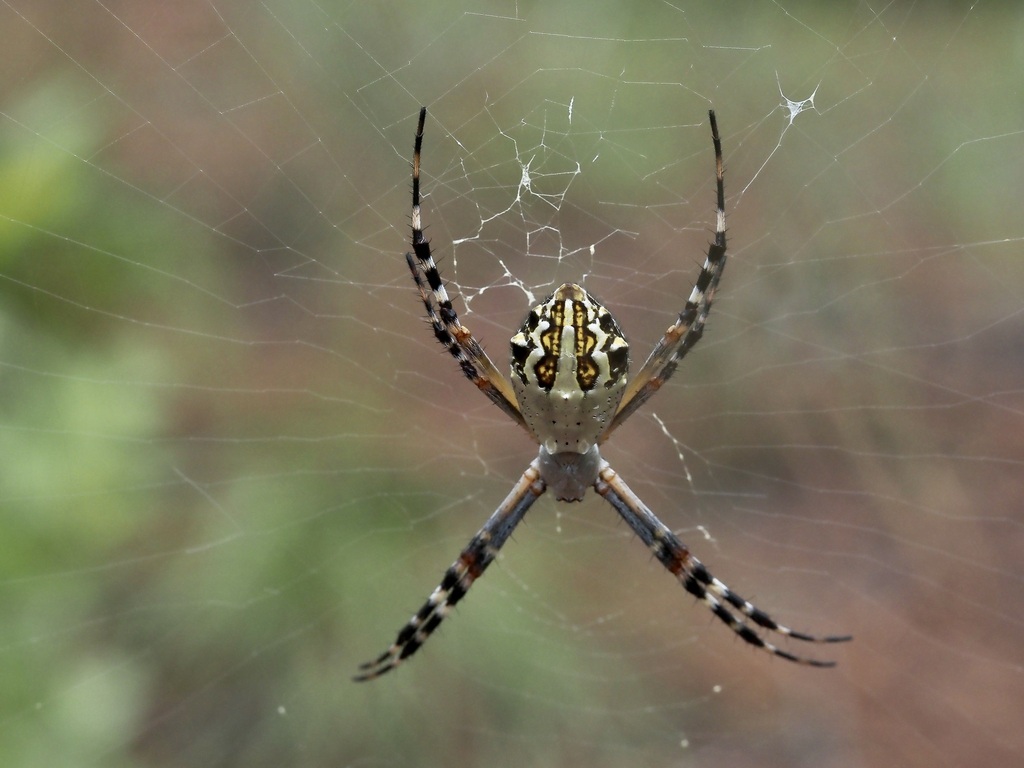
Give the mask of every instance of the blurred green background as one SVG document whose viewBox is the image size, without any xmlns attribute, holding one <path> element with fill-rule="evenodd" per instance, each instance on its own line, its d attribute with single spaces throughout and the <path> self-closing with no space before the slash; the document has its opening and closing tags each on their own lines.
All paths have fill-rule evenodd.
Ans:
<svg viewBox="0 0 1024 768">
<path fill-rule="evenodd" d="M 0 753 L 10 766 L 641 765 L 1009 765 L 1024 747 L 1017 723 L 1024 694 L 1021 479 L 1024 462 L 1024 270 L 1020 205 L 1024 175 L 1024 14 L 1015 3 L 657 3 L 93 3 L 5 1 L 0 8 L 0 614 Z M 424 155 L 425 220 L 461 315 L 498 362 L 530 303 L 562 280 L 581 280 L 613 310 L 641 361 L 687 296 L 713 225 L 713 163 L 705 112 L 716 108 L 725 148 L 731 260 L 704 340 L 667 387 L 609 443 L 605 457 L 719 577 L 797 630 L 856 635 L 854 643 L 825 649 L 840 665 L 829 672 L 796 667 L 746 648 L 681 590 L 597 497 L 574 506 L 541 500 L 498 562 L 413 662 L 369 686 L 349 681 L 357 665 L 383 649 L 532 458 L 536 448 L 468 385 L 432 340 L 402 258 L 408 236 L 411 144 L 419 104 L 430 106 Z"/>
</svg>

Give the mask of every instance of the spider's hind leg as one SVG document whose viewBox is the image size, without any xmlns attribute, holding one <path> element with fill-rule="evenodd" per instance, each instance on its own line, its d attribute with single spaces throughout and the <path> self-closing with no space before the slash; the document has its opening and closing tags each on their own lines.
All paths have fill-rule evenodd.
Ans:
<svg viewBox="0 0 1024 768">
<path fill-rule="evenodd" d="M 412 251 L 406 254 L 406 259 L 436 339 L 455 359 L 466 377 L 471 381 L 499 408 L 526 430 L 526 424 L 516 404 L 515 396 L 506 378 L 501 374 L 468 328 L 461 324 L 432 255 L 430 245 L 424 234 L 422 220 L 420 190 L 420 161 L 426 112 L 424 106 L 420 112 L 414 147 L 412 203 Z"/>
<path fill-rule="evenodd" d="M 712 109 L 709 113 L 716 164 L 716 224 L 714 241 L 709 246 L 704 263 L 684 307 L 627 386 L 611 424 L 602 437 L 602 442 L 665 383 L 672 375 L 681 360 L 702 338 L 704 326 L 711 309 L 720 279 L 724 270 L 727 252 L 722 148 L 715 114 Z"/>
</svg>

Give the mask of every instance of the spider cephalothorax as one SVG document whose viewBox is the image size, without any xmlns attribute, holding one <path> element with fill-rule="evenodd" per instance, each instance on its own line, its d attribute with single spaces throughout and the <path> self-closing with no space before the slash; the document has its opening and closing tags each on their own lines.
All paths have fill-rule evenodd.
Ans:
<svg viewBox="0 0 1024 768">
<path fill-rule="evenodd" d="M 538 442 L 539 452 L 502 503 L 465 548 L 419 611 L 402 627 L 394 643 L 378 657 L 363 665 L 355 680 L 371 680 L 392 669 L 418 649 L 492 561 L 535 500 L 548 490 L 560 501 L 578 501 L 590 487 L 608 501 L 669 572 L 745 642 L 788 660 L 821 668 L 835 663 L 794 655 L 761 636 L 754 627 L 798 640 L 822 643 L 845 642 L 850 636 L 816 636 L 800 633 L 778 623 L 713 576 L 668 527 L 653 514 L 600 455 L 599 445 L 671 376 L 681 358 L 700 340 L 726 260 L 725 205 L 721 146 L 714 111 L 708 112 L 715 152 L 717 207 L 715 238 L 685 306 L 633 378 L 628 375 L 628 345 L 611 313 L 577 284 L 563 284 L 531 311 L 511 342 L 511 382 L 500 373 L 467 328 L 460 324 L 423 234 L 420 205 L 420 159 L 426 110 L 421 108 L 413 155 L 412 247 L 406 258 L 436 338 L 458 362 L 465 376 Z"/>
</svg>

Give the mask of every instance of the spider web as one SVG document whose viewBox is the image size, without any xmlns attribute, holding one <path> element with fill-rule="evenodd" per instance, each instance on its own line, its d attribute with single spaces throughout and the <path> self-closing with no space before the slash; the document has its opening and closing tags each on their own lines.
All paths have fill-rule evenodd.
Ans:
<svg viewBox="0 0 1024 768">
<path fill-rule="evenodd" d="M 1024 748 L 1017 722 L 1024 693 L 1022 531 L 1024 271 L 1020 257 L 1024 127 L 1015 99 L 1024 17 L 1013 3 L 730 2 L 349 4 L 322 2 L 67 3 L 3 0 L 0 208 L 0 500 L 1 750 L 7 765 L 779 765 L 1008 765 Z M 810 671 L 751 650 L 689 598 L 597 497 L 572 505 L 541 499 L 494 566 L 412 662 L 369 686 L 349 682 L 357 664 L 381 651 L 526 466 L 536 447 L 470 387 L 432 340 L 406 269 L 412 139 L 419 104 L 430 107 L 423 153 L 424 221 L 462 317 L 498 361 L 528 306 L 561 281 L 580 281 L 616 314 L 639 364 L 687 297 L 714 225 L 714 167 L 706 110 L 716 108 L 725 152 L 730 259 L 704 338 L 670 383 L 609 442 L 603 455 L 721 579 L 796 630 L 855 635 L 854 643 L 826 648 L 839 667 Z"/>
</svg>

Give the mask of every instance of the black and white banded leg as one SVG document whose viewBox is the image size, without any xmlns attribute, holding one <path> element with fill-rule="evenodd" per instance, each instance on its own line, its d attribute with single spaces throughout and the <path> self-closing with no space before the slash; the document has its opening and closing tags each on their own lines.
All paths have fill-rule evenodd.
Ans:
<svg viewBox="0 0 1024 768">
<path fill-rule="evenodd" d="M 515 395 L 504 376 L 500 373 L 468 328 L 462 325 L 449 297 L 433 258 L 429 242 L 425 237 L 422 223 L 420 189 L 420 161 L 426 112 L 424 106 L 420 112 L 414 147 L 412 185 L 412 252 L 406 253 L 406 259 L 426 310 L 429 322 L 437 340 L 454 357 L 466 377 L 471 381 L 498 407 L 523 428 L 528 429 L 516 404 Z"/>
<path fill-rule="evenodd" d="M 714 241 L 710 245 L 703 265 L 689 297 L 675 322 L 668 328 L 643 365 L 627 385 L 617 411 L 608 429 L 602 437 L 602 443 L 620 425 L 642 405 L 669 379 L 684 356 L 702 337 L 705 323 L 712 306 L 719 281 L 725 268 L 727 251 L 725 210 L 724 173 L 722 150 L 715 113 L 712 109 L 709 113 L 716 163 L 716 225 Z"/>
<path fill-rule="evenodd" d="M 691 554 L 685 544 L 655 516 L 606 461 L 602 463 L 594 489 L 611 504 L 630 527 L 651 550 L 662 565 L 677 577 L 687 591 L 705 603 L 712 613 L 747 643 L 792 662 L 818 667 L 832 667 L 836 663 L 796 655 L 780 648 L 757 633 L 751 623 L 767 631 L 798 640 L 815 643 L 836 643 L 851 640 L 851 636 L 831 636 L 819 637 L 795 631 L 777 622 L 766 613 L 741 597 L 712 575 L 700 561 Z"/>
<path fill-rule="evenodd" d="M 546 485 L 540 475 L 539 460 L 535 459 L 506 498 L 445 573 L 439 585 L 399 632 L 394 643 L 378 657 L 360 666 L 361 672 L 352 679 L 356 681 L 367 681 L 380 676 L 393 669 L 418 650 L 491 563 L 533 503 L 546 491 Z"/>
</svg>

